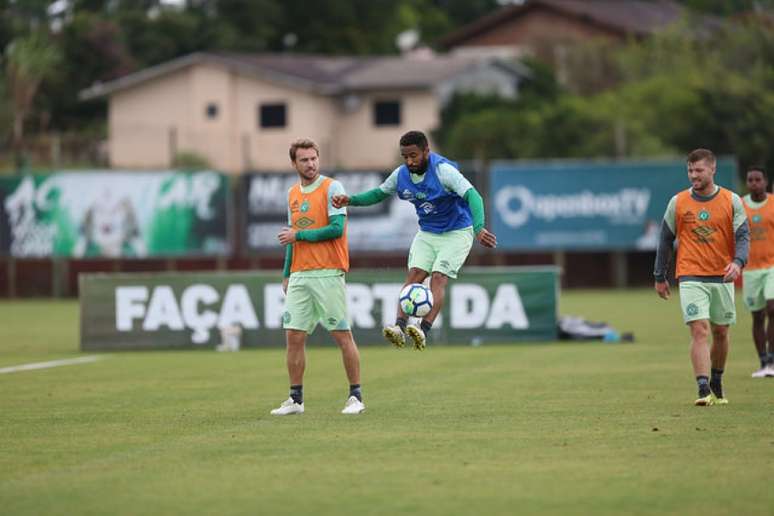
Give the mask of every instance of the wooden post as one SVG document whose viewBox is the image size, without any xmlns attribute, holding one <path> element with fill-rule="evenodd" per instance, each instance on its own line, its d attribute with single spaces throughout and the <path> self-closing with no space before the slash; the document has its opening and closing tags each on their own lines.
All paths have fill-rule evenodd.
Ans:
<svg viewBox="0 0 774 516">
<path fill-rule="evenodd" d="M 619 251 L 621 250 L 611 252 L 612 266 L 611 268 L 612 272 L 612 279 L 614 287 L 620 289 L 626 288 L 628 277 L 628 269 L 627 256 L 625 251 Z"/>
<path fill-rule="evenodd" d="M 7 263 L 7 272 L 8 284 L 7 288 L 8 292 L 8 297 L 12 298 L 16 297 L 16 261 L 13 256 L 9 256 Z"/>
<path fill-rule="evenodd" d="M 176 161 L 178 152 L 178 135 L 176 127 L 173 126 L 169 128 L 168 139 L 168 147 L 170 155 L 170 159 L 169 164 L 170 168 L 175 166 Z"/>
</svg>

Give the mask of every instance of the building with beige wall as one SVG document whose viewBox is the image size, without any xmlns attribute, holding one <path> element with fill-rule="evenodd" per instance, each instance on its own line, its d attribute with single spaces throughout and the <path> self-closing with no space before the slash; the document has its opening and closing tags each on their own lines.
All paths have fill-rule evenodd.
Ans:
<svg viewBox="0 0 774 516">
<path fill-rule="evenodd" d="M 518 94 L 519 82 L 529 73 L 518 64 L 461 56 L 330 57 L 286 54 L 240 54 L 196 53 L 105 83 L 95 85 L 81 93 L 84 100 L 108 97 L 109 153 L 112 168 L 169 168 L 181 153 L 193 153 L 206 159 L 213 168 L 234 173 L 250 170 L 289 170 L 287 149 L 291 140 L 307 136 L 319 142 L 325 167 L 345 169 L 382 169 L 394 166 L 398 159 L 398 138 L 406 131 L 416 129 L 429 132 L 438 127 L 442 107 L 455 92 L 491 93 L 512 98 Z"/>
</svg>

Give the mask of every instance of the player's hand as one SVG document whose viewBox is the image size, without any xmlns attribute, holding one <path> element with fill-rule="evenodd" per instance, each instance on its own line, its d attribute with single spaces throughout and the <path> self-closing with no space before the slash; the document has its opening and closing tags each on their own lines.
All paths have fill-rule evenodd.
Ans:
<svg viewBox="0 0 774 516">
<path fill-rule="evenodd" d="M 668 281 L 661 282 L 655 281 L 655 289 L 659 296 L 663 299 L 668 300 L 670 296 L 670 289 Z"/>
<path fill-rule="evenodd" d="M 287 227 L 279 231 L 278 238 L 279 242 L 283 245 L 288 245 L 296 242 L 296 231 L 291 228 Z"/>
<path fill-rule="evenodd" d="M 494 248 L 497 246 L 497 240 L 495 235 L 483 227 L 476 236 L 476 238 L 479 242 L 483 247 Z"/>
<path fill-rule="evenodd" d="M 734 282 L 738 278 L 741 273 L 741 268 L 736 261 L 733 261 L 727 265 L 724 270 L 724 282 Z"/>
<path fill-rule="evenodd" d="M 331 201 L 332 205 L 336 208 L 341 208 L 348 205 L 350 201 L 350 197 L 344 194 L 337 194 L 331 197 Z"/>
<path fill-rule="evenodd" d="M 283 278 L 282 285 L 282 289 L 284 294 L 287 294 L 288 285 L 289 281 L 289 278 Z"/>
</svg>

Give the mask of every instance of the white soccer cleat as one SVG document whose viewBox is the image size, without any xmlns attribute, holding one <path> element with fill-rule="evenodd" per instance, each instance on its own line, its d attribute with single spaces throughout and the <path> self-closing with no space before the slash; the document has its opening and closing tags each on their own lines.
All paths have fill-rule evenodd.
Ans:
<svg viewBox="0 0 774 516">
<path fill-rule="evenodd" d="M 363 402 L 359 400 L 354 396 L 350 396 L 347 400 L 344 409 L 340 412 L 343 414 L 356 415 L 362 413 L 366 408 Z"/>
<path fill-rule="evenodd" d="M 766 371 L 765 376 L 768 377 L 774 377 L 774 364 L 770 364 L 766 367 Z"/>
<path fill-rule="evenodd" d="M 770 369 L 767 365 L 766 367 L 762 367 L 751 374 L 752 379 L 753 378 L 763 378 L 767 376 L 770 371 L 771 371 L 772 375 L 774 375 L 774 370 Z"/>
<path fill-rule="evenodd" d="M 299 404 L 295 402 L 292 398 L 288 398 L 287 400 L 283 401 L 281 405 L 276 409 L 271 410 L 269 414 L 274 415 L 283 416 L 287 415 L 304 414 L 304 403 Z"/>
<path fill-rule="evenodd" d="M 424 332 L 420 327 L 415 324 L 409 324 L 406 328 L 406 332 L 413 342 L 414 349 L 421 351 L 425 349 L 426 343 L 426 337 Z"/>
<path fill-rule="evenodd" d="M 388 342 L 392 343 L 395 347 L 400 348 L 404 347 L 405 343 L 405 336 L 401 328 L 397 325 L 392 325 L 390 326 L 386 326 L 383 330 L 383 335 Z"/>
</svg>

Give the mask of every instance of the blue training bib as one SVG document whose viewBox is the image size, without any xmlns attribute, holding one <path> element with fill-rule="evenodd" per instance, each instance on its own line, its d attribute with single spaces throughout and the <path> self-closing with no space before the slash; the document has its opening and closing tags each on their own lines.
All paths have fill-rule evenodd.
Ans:
<svg viewBox="0 0 774 516">
<path fill-rule="evenodd" d="M 467 227 L 472 226 L 472 216 L 467 202 L 454 192 L 447 191 L 441 183 L 437 171 L 439 165 L 446 162 L 457 168 L 457 164 L 440 155 L 430 152 L 428 167 L 421 182 L 416 184 L 412 182 L 409 169 L 405 164 L 400 167 L 397 180 L 397 193 L 398 197 L 413 204 L 417 213 L 421 230 L 434 233 L 442 233 Z"/>
</svg>

